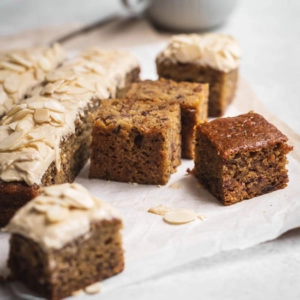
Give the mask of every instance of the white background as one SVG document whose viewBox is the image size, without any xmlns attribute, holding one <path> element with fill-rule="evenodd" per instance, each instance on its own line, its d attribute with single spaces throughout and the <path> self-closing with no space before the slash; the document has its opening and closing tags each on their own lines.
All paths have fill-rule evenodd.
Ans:
<svg viewBox="0 0 300 300">
<path fill-rule="evenodd" d="M 100 299 L 177 299 L 187 298 L 192 299 L 300 299 L 300 230 L 295 230 L 274 241 L 265 243 L 246 250 L 227 252 L 180 267 L 146 280 L 99 295 Z M 228 23 L 218 30 L 235 36 L 239 41 L 243 51 L 241 73 L 249 82 L 258 96 L 271 112 L 287 123 L 295 131 L 300 133 L 299 100 L 300 78 L 300 1 L 296 0 L 241 0 L 238 6 Z M 72 0 L 66 1 L 1 0 L 0 5 L 0 34 L 5 35 L 39 27 L 75 22 L 92 22 L 103 16 L 120 9 L 118 2 L 113 0 L 83 1 Z"/>
</svg>

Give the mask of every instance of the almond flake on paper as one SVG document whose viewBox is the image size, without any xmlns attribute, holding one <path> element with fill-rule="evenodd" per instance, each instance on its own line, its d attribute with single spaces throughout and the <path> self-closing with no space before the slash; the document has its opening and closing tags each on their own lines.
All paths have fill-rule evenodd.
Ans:
<svg viewBox="0 0 300 300">
<path fill-rule="evenodd" d="M 182 187 L 182 185 L 180 183 L 176 182 L 175 182 L 171 184 L 167 187 L 174 189 L 181 189 Z"/>
<path fill-rule="evenodd" d="M 102 286 L 100 282 L 96 282 L 96 283 L 90 285 L 84 288 L 84 292 L 87 294 L 96 294 L 100 292 L 102 288 Z"/>
<path fill-rule="evenodd" d="M 190 209 L 175 209 L 162 205 L 157 205 L 159 206 L 152 207 L 148 209 L 148 212 L 162 216 L 164 221 L 169 224 L 176 225 L 184 224 L 189 223 L 198 219 L 202 221 L 203 221 L 207 218 L 203 216 Z"/>
</svg>

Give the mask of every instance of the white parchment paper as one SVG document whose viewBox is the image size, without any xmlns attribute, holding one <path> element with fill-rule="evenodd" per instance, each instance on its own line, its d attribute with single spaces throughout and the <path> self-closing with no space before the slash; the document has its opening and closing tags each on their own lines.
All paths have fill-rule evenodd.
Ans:
<svg viewBox="0 0 300 300">
<path fill-rule="evenodd" d="M 290 229 L 300 226 L 300 203 L 299 199 L 300 189 L 299 181 L 300 175 L 300 163 L 298 159 L 298 136 L 282 125 L 282 130 L 287 134 L 297 138 L 290 143 L 295 142 L 294 154 L 289 156 L 289 175 L 290 181 L 287 188 L 229 206 L 224 206 L 198 183 L 194 177 L 186 172 L 187 168 L 193 169 L 193 160 L 183 160 L 181 165 L 166 186 L 140 185 L 92 179 L 88 179 L 88 173 L 89 165 L 87 164 L 78 177 L 76 181 L 82 184 L 95 196 L 110 203 L 120 211 L 124 221 L 123 239 L 126 263 L 125 271 L 119 275 L 105 281 L 103 292 L 149 278 L 165 271 L 193 261 L 225 251 L 236 249 L 243 249 L 275 238 Z M 189 208 L 206 217 L 205 221 L 197 220 L 191 223 L 183 225 L 170 225 L 164 222 L 161 216 L 148 213 L 147 209 L 160 204 L 174 208 Z M 240 80 L 236 98 L 227 111 L 227 115 L 236 115 L 246 112 L 251 109 L 268 115 L 244 80 Z M 140 59 L 143 67 L 143 78 L 155 78 L 154 58 L 161 45 L 151 45 L 132 49 Z M 0 233 L 0 269 L 5 265 L 8 249 L 8 234 Z M 277 125 L 283 124 L 276 118 L 269 116 Z M 88 299 L 96 298 L 99 296 L 89 296 Z M 87 297 L 83 295 L 79 299 Z"/>
</svg>

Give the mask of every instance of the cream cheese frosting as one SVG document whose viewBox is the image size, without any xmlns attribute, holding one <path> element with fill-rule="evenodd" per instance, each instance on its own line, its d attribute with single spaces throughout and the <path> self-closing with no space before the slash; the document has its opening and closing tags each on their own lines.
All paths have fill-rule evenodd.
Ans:
<svg viewBox="0 0 300 300">
<path fill-rule="evenodd" d="M 117 219 L 121 220 L 119 213 L 112 207 L 108 204 L 91 196 L 87 190 L 82 186 L 76 183 L 65 183 L 67 184 L 55 185 L 42 188 L 40 194 L 17 212 L 5 229 L 10 233 L 19 234 L 35 241 L 45 250 L 52 249 L 60 249 L 69 242 L 77 238 L 89 233 L 91 223 L 96 221 Z"/>
<path fill-rule="evenodd" d="M 75 128 L 74 120 L 90 105 L 92 99 L 105 99 L 115 96 L 118 88 L 122 88 L 125 84 L 126 74 L 138 66 L 138 60 L 131 54 L 126 52 L 112 51 L 101 51 L 97 49 L 92 49 L 67 62 L 62 66 L 47 74 L 45 82 L 31 91 L 30 97 L 23 103 L 13 107 L 0 122 L 0 179 L 6 182 L 17 181 L 23 181 L 30 185 L 41 183 L 42 177 L 51 163 L 55 160 L 57 169 L 60 170 L 59 151 L 59 146 L 62 138 L 74 132 Z"/>
<path fill-rule="evenodd" d="M 66 54 L 62 47 L 57 44 L 48 48 L 31 48 L 19 50 L 13 50 L 6 53 L 0 53 L 0 116 L 9 110 L 14 104 L 18 103 L 22 100 L 28 89 L 44 80 L 46 74 L 56 68 L 65 58 Z"/>
<path fill-rule="evenodd" d="M 224 72 L 228 72 L 239 67 L 240 59 L 240 48 L 238 43 L 232 36 L 223 34 L 213 33 L 208 34 L 182 34 L 173 36 L 165 49 L 157 55 L 157 61 L 160 62 L 167 59 L 175 63 L 177 62 L 182 63 L 191 63 L 209 67 L 220 70 Z"/>
</svg>

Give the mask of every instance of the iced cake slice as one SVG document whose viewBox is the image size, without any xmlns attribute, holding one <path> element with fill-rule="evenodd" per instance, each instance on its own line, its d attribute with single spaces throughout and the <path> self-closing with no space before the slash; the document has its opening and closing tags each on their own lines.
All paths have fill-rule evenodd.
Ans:
<svg viewBox="0 0 300 300">
<path fill-rule="evenodd" d="M 234 117 L 223 118 L 219 118 L 212 121 L 198 125 L 196 129 L 195 163 L 194 174 L 205 187 L 224 204 L 228 205 L 286 187 L 288 180 L 288 173 L 286 168 L 287 160 L 286 154 L 293 149 L 287 144 L 288 138 L 262 116 L 253 112 Z"/>
<path fill-rule="evenodd" d="M 151 99 L 155 98 L 168 103 L 179 103 L 181 111 L 181 127 L 182 149 L 182 158 L 193 158 L 194 150 L 194 128 L 197 124 L 207 120 L 208 110 L 208 84 L 203 84 L 187 82 L 176 82 L 171 80 L 161 79 L 156 81 L 148 80 L 140 81 L 132 84 L 125 96 L 130 99 Z"/>
<path fill-rule="evenodd" d="M 139 66 L 135 57 L 129 53 L 116 51 L 102 51 L 95 49 L 88 50 L 47 75 L 44 83 L 34 89 L 24 103 L 13 107 L 0 122 L 0 226 L 5 226 L 16 210 L 39 193 L 39 187 L 68 182 L 72 182 L 89 157 L 89 148 L 91 140 L 92 120 L 95 112 L 99 106 L 100 100 L 115 97 L 117 93 L 133 80 L 138 79 Z"/>
<path fill-rule="evenodd" d="M 223 115 L 227 107 L 233 99 L 237 84 L 240 59 L 240 49 L 236 40 L 231 36 L 223 34 L 213 33 L 208 34 L 183 34 L 173 36 L 165 49 L 158 54 L 156 59 L 157 71 L 159 76 L 179 81 L 189 81 L 209 84 L 209 92 L 208 115 L 211 117 L 217 117 Z"/>
<path fill-rule="evenodd" d="M 137 100 L 133 101 L 117 100 L 102 102 L 93 126 L 92 138 L 90 172 L 90 177 L 95 178 L 127 182 L 133 182 L 145 184 L 166 184 L 171 174 L 176 171 L 177 166 L 180 164 L 181 150 L 180 125 L 180 109 L 178 103 L 170 104 L 165 102 L 150 100 Z"/>
<path fill-rule="evenodd" d="M 11 233 L 9 258 L 8 265 L 13 279 L 21 281 L 28 287 L 48 299 L 61 299 L 69 296 L 73 293 L 103 279 L 110 277 L 122 271 L 124 267 L 124 260 L 121 235 L 122 221 L 118 213 L 109 205 L 91 196 L 85 188 L 78 184 L 70 183 L 42 188 L 40 195 L 20 209 L 11 220 L 6 229 Z"/>
<path fill-rule="evenodd" d="M 51 71 L 61 64 L 65 57 L 65 52 L 57 43 L 53 46 L 48 48 L 30 48 L 19 50 L 12 50 L 8 52 L 4 52 L 0 53 L 0 118 L 15 104 L 19 103 L 26 95 L 27 91 L 35 85 L 44 80 L 47 73 Z"/>
</svg>

